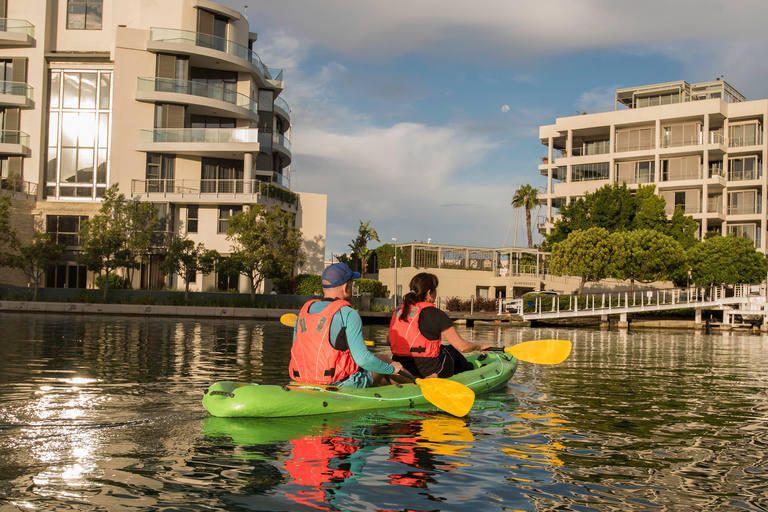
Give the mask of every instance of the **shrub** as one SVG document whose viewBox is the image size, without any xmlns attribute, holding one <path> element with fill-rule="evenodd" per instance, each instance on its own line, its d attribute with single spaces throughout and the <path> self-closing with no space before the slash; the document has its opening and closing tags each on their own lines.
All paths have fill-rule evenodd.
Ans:
<svg viewBox="0 0 768 512">
<path fill-rule="evenodd" d="M 296 275 L 296 294 L 301 295 L 323 295 L 321 283 L 321 278 L 319 275 L 305 274 Z"/>
<path fill-rule="evenodd" d="M 109 273 L 109 279 L 108 286 L 110 290 L 121 289 L 123 286 L 124 279 L 116 273 Z M 105 274 L 100 274 L 96 279 L 96 284 L 97 288 L 102 289 L 104 288 L 105 278 L 106 280 Z"/>
<path fill-rule="evenodd" d="M 360 278 L 355 281 L 361 294 L 365 292 L 370 293 L 372 298 L 378 298 L 382 297 L 383 289 L 383 283 L 377 280 L 371 279 Z"/>
</svg>

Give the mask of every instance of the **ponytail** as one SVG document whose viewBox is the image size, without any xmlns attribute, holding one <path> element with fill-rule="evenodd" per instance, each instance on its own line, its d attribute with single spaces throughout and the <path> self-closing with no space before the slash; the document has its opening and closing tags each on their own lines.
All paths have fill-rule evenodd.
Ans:
<svg viewBox="0 0 768 512">
<path fill-rule="evenodd" d="M 438 285 L 438 279 L 436 275 L 429 273 L 419 273 L 412 278 L 409 285 L 411 291 L 404 296 L 401 306 L 402 310 L 398 320 L 407 321 L 411 309 L 417 302 L 425 302 L 428 292 L 435 292 Z"/>
</svg>

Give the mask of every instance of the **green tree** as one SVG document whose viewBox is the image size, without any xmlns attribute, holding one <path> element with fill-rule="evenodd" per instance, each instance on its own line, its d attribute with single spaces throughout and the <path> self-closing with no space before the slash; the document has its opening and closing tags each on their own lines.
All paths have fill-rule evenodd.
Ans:
<svg viewBox="0 0 768 512">
<path fill-rule="evenodd" d="M 682 207 L 677 205 L 672 217 L 666 226 L 666 234 L 670 236 L 680 243 L 684 250 L 688 250 L 700 243 L 696 236 L 699 227 L 696 221 L 690 216 L 685 215 Z"/>
<path fill-rule="evenodd" d="M 127 248 L 131 255 L 126 261 L 126 284 L 133 281 L 133 270 L 141 268 L 142 263 L 147 263 L 149 251 L 152 245 L 159 222 L 156 208 L 151 203 L 132 200 L 125 204 L 122 212 L 125 228 Z"/>
<path fill-rule="evenodd" d="M 369 227 L 370 221 L 364 223 L 361 219 L 358 234 L 358 235 L 349 246 L 351 250 L 350 256 L 359 262 L 362 276 L 364 277 L 367 272 L 368 260 L 374 252 L 367 247 L 368 242 L 373 241 L 380 242 L 380 241 L 375 229 Z"/>
<path fill-rule="evenodd" d="M 127 266 L 131 260 L 131 253 L 127 246 L 127 236 L 123 218 L 124 202 L 124 196 L 117 193 L 117 183 L 106 189 L 101 207 L 98 213 L 91 218 L 84 221 L 78 234 L 80 241 L 80 250 L 76 256 L 77 262 L 93 272 L 100 274 L 105 273 L 103 293 L 103 298 L 107 298 L 109 287 L 109 274 L 120 268 Z"/>
<path fill-rule="evenodd" d="M 656 186 L 652 184 L 647 186 L 640 185 L 635 195 L 637 203 L 637 211 L 634 218 L 633 229 L 652 229 L 663 232 L 666 232 L 667 227 L 666 200 L 662 197 L 656 195 L 655 190 Z"/>
<path fill-rule="evenodd" d="M 765 279 L 768 271 L 768 261 L 764 255 L 756 250 L 752 241 L 746 238 L 730 235 L 725 237 L 715 234 L 707 237 L 705 241 L 698 244 L 688 251 L 688 263 L 691 269 L 691 279 L 696 285 L 705 286 L 724 284 L 751 283 L 758 283 Z"/>
<path fill-rule="evenodd" d="M 184 238 L 177 237 L 171 241 L 165 254 L 165 259 L 161 266 L 161 270 L 166 276 L 175 273 L 185 281 L 185 304 L 189 303 L 189 288 L 190 280 L 195 277 L 198 272 L 208 276 L 215 268 L 216 264 L 220 259 L 219 253 L 215 250 L 207 250 L 201 242 L 196 247 L 194 241 Z"/>
<path fill-rule="evenodd" d="M 12 202 L 9 196 L 0 196 L 0 267 L 9 266 L 8 260 L 12 255 L 13 251 L 18 247 L 17 231 L 13 228 L 10 217 Z"/>
<path fill-rule="evenodd" d="M 635 282 L 648 283 L 670 279 L 685 263 L 685 252 L 680 244 L 671 237 L 652 229 L 640 229 L 638 230 L 617 232 L 610 235 L 613 252 L 609 272 L 611 276 L 618 279 L 630 281 L 632 292 L 635 288 Z"/>
<path fill-rule="evenodd" d="M 276 204 L 269 209 L 259 206 L 252 206 L 249 211 L 236 214 L 228 220 L 227 240 L 233 242 L 227 264 L 249 279 L 251 290 L 251 298 L 254 303 L 256 290 L 265 278 L 272 279 L 288 276 L 296 266 L 303 265 L 305 256 L 301 251 L 302 233 L 295 226 L 294 215 L 284 211 Z"/>
<path fill-rule="evenodd" d="M 37 299 L 40 279 L 44 276 L 48 269 L 56 264 L 66 249 L 66 245 L 54 243 L 51 235 L 46 233 L 34 233 L 32 242 L 28 245 L 23 245 L 18 248 L 18 254 L 12 255 L 8 258 L 8 265 L 19 269 L 25 274 L 34 285 L 34 292 L 33 301 Z"/>
<path fill-rule="evenodd" d="M 511 203 L 514 208 L 524 208 L 526 215 L 526 223 L 527 231 L 528 249 L 533 247 L 531 211 L 531 210 L 541 205 L 541 202 L 538 197 L 538 190 L 529 184 L 525 185 L 519 186 L 512 199 Z"/>
<path fill-rule="evenodd" d="M 584 286 L 587 282 L 598 282 L 608 276 L 608 271 L 613 253 L 613 249 L 608 230 L 604 228 L 591 228 L 587 230 L 578 230 L 570 233 L 567 239 L 554 245 L 551 252 L 550 263 L 550 270 L 552 274 L 560 276 L 566 275 L 581 276 L 581 281 L 578 293 L 582 293 Z"/>
</svg>

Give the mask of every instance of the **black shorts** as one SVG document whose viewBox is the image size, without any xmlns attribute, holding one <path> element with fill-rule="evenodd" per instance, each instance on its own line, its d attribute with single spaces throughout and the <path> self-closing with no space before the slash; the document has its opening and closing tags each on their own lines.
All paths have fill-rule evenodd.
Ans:
<svg viewBox="0 0 768 512">
<path fill-rule="evenodd" d="M 471 368 L 471 366 L 460 352 L 450 345 L 442 345 L 438 357 L 414 357 L 393 355 L 392 359 L 402 364 L 405 370 L 418 378 L 423 378 L 436 373 L 439 378 L 446 378 Z"/>
</svg>

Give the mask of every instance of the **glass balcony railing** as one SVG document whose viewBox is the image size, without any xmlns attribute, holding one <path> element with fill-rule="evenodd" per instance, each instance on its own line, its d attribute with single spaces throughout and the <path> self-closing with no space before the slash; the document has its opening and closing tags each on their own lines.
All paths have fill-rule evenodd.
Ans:
<svg viewBox="0 0 768 512">
<path fill-rule="evenodd" d="M 217 50 L 242 59 L 246 60 L 259 69 L 265 79 L 275 81 L 282 81 L 282 76 L 283 70 L 269 68 L 265 66 L 258 55 L 247 47 L 226 39 L 208 34 L 183 30 L 160 28 L 150 28 L 150 39 L 153 41 L 160 41 L 179 44 L 183 44 Z"/>
<path fill-rule="evenodd" d="M 25 34 L 31 37 L 34 37 L 34 26 L 26 20 L 19 20 L 3 18 L 0 18 L 0 32 L 15 33 Z"/>
<path fill-rule="evenodd" d="M 279 144 L 286 148 L 288 150 L 290 150 L 291 146 L 290 140 L 288 138 L 281 134 L 277 133 L 273 133 L 272 140 L 273 144 Z"/>
<path fill-rule="evenodd" d="M 291 112 L 290 111 L 290 108 L 286 101 L 279 97 L 276 97 L 274 101 L 275 106 L 279 107 L 287 113 Z"/>
<path fill-rule="evenodd" d="M 165 128 L 167 129 L 140 130 L 139 142 L 150 143 L 258 143 L 258 130 L 246 128 L 236 129 L 221 128 L 217 129 L 211 128 Z"/>
<path fill-rule="evenodd" d="M 0 81 L 0 95 L 23 96 L 31 100 L 33 99 L 33 88 L 24 82 L 20 82 Z"/>
<path fill-rule="evenodd" d="M 24 132 L 18 131 L 14 131 L 2 130 L 0 133 L 0 143 L 7 144 L 20 144 L 23 146 L 30 147 L 30 136 Z"/>
<path fill-rule="evenodd" d="M 258 106 L 257 101 L 237 92 L 221 87 L 199 82 L 152 77 L 140 77 L 138 80 L 138 90 L 143 91 L 168 92 L 195 96 L 218 100 L 233 104 L 246 109 L 256 114 L 258 113 Z"/>
<path fill-rule="evenodd" d="M 729 147 L 733 148 L 738 147 L 742 147 L 758 145 L 762 144 L 762 132 L 758 132 L 755 136 L 755 134 L 745 137 L 731 137 L 729 140 Z"/>
</svg>

